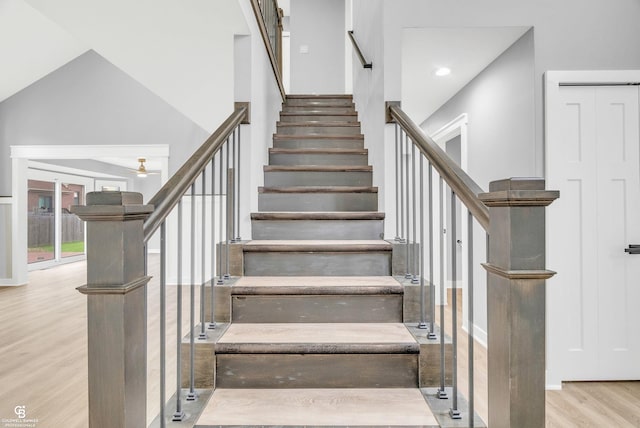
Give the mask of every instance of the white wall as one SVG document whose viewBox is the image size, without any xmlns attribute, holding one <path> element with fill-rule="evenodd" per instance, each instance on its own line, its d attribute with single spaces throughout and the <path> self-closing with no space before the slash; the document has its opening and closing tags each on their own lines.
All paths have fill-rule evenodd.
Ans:
<svg viewBox="0 0 640 428">
<path fill-rule="evenodd" d="M 2 101 L 85 52 L 88 48 L 78 41 L 70 34 L 33 8 L 22 0 L 1 0 L 0 5 L 0 41 L 0 56 L 2 63 L 2 83 L 0 87 L 0 101 Z M 36 52 L 37 54 L 25 54 L 25 52 Z"/>
<path fill-rule="evenodd" d="M 236 90 L 237 101 L 251 101 L 251 125 L 242 125 L 242 143 L 243 163 L 241 167 L 241 221 L 240 228 L 241 238 L 250 239 L 251 230 L 250 213 L 258 211 L 258 187 L 262 186 L 264 178 L 262 172 L 263 165 L 268 164 L 268 149 L 272 144 L 272 137 L 276 130 L 276 126 L 283 101 L 265 48 L 249 0 L 241 0 L 240 5 L 246 20 L 250 36 L 245 37 L 236 37 L 235 46 L 236 54 L 246 59 L 236 63 Z M 248 57 L 250 62 L 246 63 Z"/>
<path fill-rule="evenodd" d="M 528 160 L 528 167 L 518 175 L 543 176 L 543 145 L 542 76 L 545 70 L 560 69 L 637 69 L 640 65 L 640 27 L 636 24 L 640 13 L 640 3 L 632 0 L 623 0 L 613 3 L 594 0 L 583 1 L 579 0 L 529 2 L 505 0 L 489 0 L 482 2 L 463 0 L 455 2 L 427 2 L 420 0 L 385 0 L 385 53 L 384 62 L 385 74 L 384 91 L 386 99 L 399 99 L 401 92 L 400 76 L 402 28 L 421 27 L 533 26 L 535 50 L 535 125 L 534 156 Z M 525 158 L 529 153 L 519 155 Z"/>
<path fill-rule="evenodd" d="M 246 26 L 237 1 L 209 1 L 201 0 L 186 2 L 178 0 L 159 0 L 152 3 L 121 0 L 104 1 L 96 0 L 63 0 L 52 2 L 45 0 L 27 0 L 29 4 L 70 33 L 77 40 L 94 50 L 152 91 L 210 133 L 227 117 L 231 110 L 233 99 L 233 86 L 224 83 L 233 80 L 233 41 L 232 34 L 246 31 Z"/>
<path fill-rule="evenodd" d="M 121 145 L 166 144 L 172 147 L 169 168 L 171 173 L 175 172 L 191 154 L 208 136 L 207 132 L 164 101 L 93 51 L 89 51 L 25 89 L 0 103 L 0 140 L 0 195 L 11 195 L 11 174 L 9 146 L 36 145 Z M 227 116 L 232 112 L 232 104 L 227 106 Z M 132 158 L 131 168 L 137 167 L 136 159 Z M 113 157 L 118 157 L 119 153 L 113 153 Z"/>
<path fill-rule="evenodd" d="M 298 94 L 321 94 L 344 93 L 345 87 L 345 40 L 346 36 L 345 21 L 345 0 L 291 0 L 290 30 L 291 36 L 290 42 L 291 48 L 290 70 L 291 82 L 291 93 Z M 301 47 L 307 47 L 308 53 L 301 53 Z"/>
<path fill-rule="evenodd" d="M 531 161 L 534 157 L 534 119 L 535 115 L 533 30 L 531 30 L 519 39 L 475 78 L 425 121 L 421 124 L 421 128 L 430 136 L 446 124 L 463 114 L 467 115 L 466 171 L 483 189 L 487 189 L 490 181 L 507 177 L 534 174 Z M 486 305 L 486 272 L 476 263 L 474 267 L 474 320 L 477 336 L 486 341 L 487 320 Z M 477 223 L 474 232 L 474 256 L 479 263 L 486 259 L 486 233 Z M 463 228 L 459 232 L 463 249 L 467 249 L 466 210 L 463 217 Z M 465 271 L 460 270 L 462 281 L 457 285 L 466 290 L 467 266 L 463 262 Z M 463 321 L 466 327 L 468 308 L 466 301 L 463 307 Z"/>
<path fill-rule="evenodd" d="M 353 0 L 353 29 L 355 38 L 368 61 L 372 61 L 373 67 L 369 69 L 362 68 L 358 59 L 353 64 L 353 92 L 354 100 L 365 138 L 365 145 L 369 151 L 369 163 L 374 166 L 373 171 L 373 185 L 379 187 L 379 209 L 385 211 L 385 201 L 386 189 L 393 188 L 394 184 L 391 178 L 385 174 L 385 153 L 390 152 L 384 143 L 386 131 L 384 121 L 384 68 L 377 63 L 384 57 L 384 45 L 383 34 L 380 30 L 383 25 L 383 0 L 371 0 L 363 1 Z M 385 236 L 394 236 L 395 222 L 392 217 L 392 221 L 385 221 Z M 392 215 L 393 210 L 386 210 L 386 216 Z"/>
<path fill-rule="evenodd" d="M 469 123 L 469 134 L 476 133 L 483 141 L 479 144 L 470 136 L 470 150 L 475 150 L 469 169 L 472 177 L 486 189 L 490 180 L 512 176 L 542 176 L 544 172 L 543 157 L 543 72 L 552 69 L 636 69 L 640 67 L 640 26 L 636 25 L 640 12 L 640 3 L 630 0 L 608 3 L 591 0 L 587 2 L 577 0 L 532 2 L 504 0 L 441 2 L 426 2 L 422 0 L 353 0 L 353 28 L 363 51 L 373 63 L 373 70 L 367 72 L 354 67 L 354 94 L 374 169 L 375 184 L 385 186 L 380 208 L 386 212 L 386 237 L 393 237 L 395 232 L 395 210 L 393 154 L 389 151 L 394 139 L 393 125 L 383 126 L 384 101 L 397 101 L 401 99 L 402 30 L 406 28 L 432 27 L 533 26 L 533 31 L 520 40 L 518 49 L 494 63 L 495 76 L 485 72 L 472 86 L 476 88 L 460 95 L 438 113 L 427 126 L 432 129 L 453 118 L 463 105 L 482 123 Z M 496 87 L 502 68 L 504 72 L 509 61 L 512 67 L 520 67 L 523 76 L 513 76 Z M 483 91 L 498 90 L 490 99 Z M 476 237 L 476 245 L 484 246 L 484 239 Z M 478 294 L 476 303 L 484 299 Z M 477 319 L 484 318 L 476 312 Z M 499 99 L 499 106 L 492 103 Z M 496 122 L 495 115 L 502 116 Z"/>
</svg>

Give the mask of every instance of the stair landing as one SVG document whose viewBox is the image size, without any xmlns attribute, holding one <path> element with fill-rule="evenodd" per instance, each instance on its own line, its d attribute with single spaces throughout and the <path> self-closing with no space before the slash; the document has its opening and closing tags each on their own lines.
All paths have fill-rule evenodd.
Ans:
<svg viewBox="0 0 640 428">
<path fill-rule="evenodd" d="M 439 426 L 419 389 L 390 388 L 380 389 L 361 388 L 355 389 L 341 388 L 339 389 L 216 389 L 210 402 L 198 421 L 197 428 L 207 428 L 221 426 L 391 426 L 434 427 Z"/>
</svg>

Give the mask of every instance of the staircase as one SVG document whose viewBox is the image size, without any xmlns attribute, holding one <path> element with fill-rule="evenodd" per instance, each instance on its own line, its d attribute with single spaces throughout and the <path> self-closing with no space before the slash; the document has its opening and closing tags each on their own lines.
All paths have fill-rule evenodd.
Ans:
<svg viewBox="0 0 640 428">
<path fill-rule="evenodd" d="M 378 212 L 377 188 L 372 186 L 372 171 L 351 96 L 287 96 L 269 155 L 269 165 L 264 167 L 264 186 L 259 189 L 259 212 L 252 214 L 252 240 L 242 245 L 242 276 L 230 288 L 228 302 L 230 323 L 220 327 L 214 345 L 213 367 L 215 391 L 195 427 L 232 426 L 348 426 L 353 425 L 384 426 L 439 426 L 418 386 L 423 385 L 422 360 L 423 345 L 403 322 L 407 321 L 404 285 L 393 277 L 393 244 L 382 240 L 384 215 Z"/>
</svg>

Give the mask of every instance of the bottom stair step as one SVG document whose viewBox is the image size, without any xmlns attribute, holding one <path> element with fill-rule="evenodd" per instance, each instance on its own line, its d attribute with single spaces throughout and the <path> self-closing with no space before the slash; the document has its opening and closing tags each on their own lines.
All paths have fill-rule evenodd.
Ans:
<svg viewBox="0 0 640 428">
<path fill-rule="evenodd" d="M 383 389 L 217 389 L 194 427 L 199 428 L 209 428 L 221 426 L 340 426 L 439 427 L 419 388 L 388 388 Z"/>
<path fill-rule="evenodd" d="M 419 345 L 404 325 L 399 323 L 342 323 L 305 324 L 289 323 L 273 324 L 232 324 L 216 344 L 216 386 L 222 388 L 399 388 L 418 387 L 418 359 Z"/>
</svg>

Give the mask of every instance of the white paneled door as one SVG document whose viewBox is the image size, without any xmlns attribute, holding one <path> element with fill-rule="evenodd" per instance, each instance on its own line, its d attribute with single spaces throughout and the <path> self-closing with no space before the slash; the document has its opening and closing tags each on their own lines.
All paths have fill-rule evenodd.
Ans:
<svg viewBox="0 0 640 428">
<path fill-rule="evenodd" d="M 640 254 L 635 255 L 624 252 L 630 244 L 640 244 L 640 110 L 638 86 L 557 86 L 552 100 L 555 104 L 547 116 L 547 188 L 560 190 L 560 199 L 548 209 L 548 266 L 559 274 L 548 282 L 548 366 L 556 380 L 617 380 L 640 379 Z"/>
</svg>

